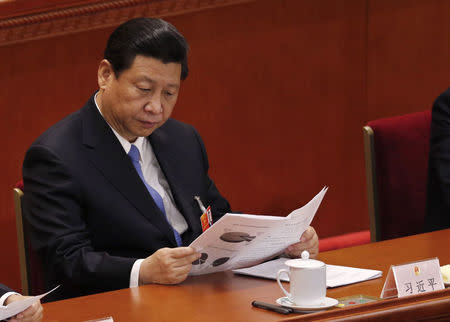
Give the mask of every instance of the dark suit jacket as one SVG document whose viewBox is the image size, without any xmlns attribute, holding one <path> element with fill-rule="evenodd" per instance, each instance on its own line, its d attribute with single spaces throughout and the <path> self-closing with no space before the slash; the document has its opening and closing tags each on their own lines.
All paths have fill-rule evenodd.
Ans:
<svg viewBox="0 0 450 322">
<path fill-rule="evenodd" d="M 2 284 L 0 284 L 0 297 L 4 295 L 5 293 L 9 292 L 13 292 L 13 290 Z"/>
<path fill-rule="evenodd" d="M 439 96 L 433 105 L 432 116 L 429 162 L 428 177 L 427 202 L 425 224 L 425 229 L 428 231 L 450 228 L 450 88 Z"/>
<path fill-rule="evenodd" d="M 30 227 L 32 244 L 43 260 L 48 289 L 58 284 L 63 285 L 52 298 L 64 298 L 128 287 L 132 265 L 139 258 L 145 258 L 163 247 L 176 247 L 173 231 L 154 202 L 115 135 L 99 113 L 92 96 L 83 108 L 54 125 L 35 141 L 27 152 L 23 166 L 24 191 L 23 210 Z M 221 196 L 212 180 L 208 176 L 208 161 L 203 142 L 193 127 L 170 118 L 165 124 L 150 135 L 149 139 L 162 170 L 166 177 L 178 208 L 188 223 L 189 229 L 182 236 L 184 245 L 189 245 L 202 231 L 199 217 L 201 212 L 193 196 L 199 195 L 205 204 L 211 205 L 215 220 L 230 210 L 228 202 Z"/>
</svg>

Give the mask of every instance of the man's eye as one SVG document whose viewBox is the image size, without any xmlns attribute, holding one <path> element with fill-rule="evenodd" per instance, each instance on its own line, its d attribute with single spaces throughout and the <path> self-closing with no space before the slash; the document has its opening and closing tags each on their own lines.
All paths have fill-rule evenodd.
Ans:
<svg viewBox="0 0 450 322">
<path fill-rule="evenodd" d="M 139 87 L 138 89 L 145 92 L 150 92 L 151 90 L 151 88 L 141 88 Z"/>
<path fill-rule="evenodd" d="M 176 94 L 168 91 L 165 92 L 167 96 L 172 96 Z"/>
</svg>

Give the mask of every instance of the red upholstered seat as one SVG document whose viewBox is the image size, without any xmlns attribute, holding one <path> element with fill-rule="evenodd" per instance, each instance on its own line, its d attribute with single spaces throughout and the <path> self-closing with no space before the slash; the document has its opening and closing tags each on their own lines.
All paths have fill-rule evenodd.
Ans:
<svg viewBox="0 0 450 322">
<path fill-rule="evenodd" d="M 373 130 L 372 148 L 367 146 L 370 140 L 365 139 L 366 147 L 366 170 L 368 186 L 369 210 L 371 217 L 372 240 L 384 240 L 424 232 L 424 222 L 426 197 L 428 157 L 431 119 L 431 110 L 394 117 L 380 119 L 368 122 L 370 129 L 364 128 L 365 131 Z M 368 163 L 372 157 L 373 169 L 368 169 Z"/>
<path fill-rule="evenodd" d="M 356 232 L 330 237 L 319 239 L 319 251 L 321 252 L 328 251 L 336 249 L 343 248 L 360 245 L 370 243 L 370 233 L 369 229 L 364 231 Z"/>
</svg>

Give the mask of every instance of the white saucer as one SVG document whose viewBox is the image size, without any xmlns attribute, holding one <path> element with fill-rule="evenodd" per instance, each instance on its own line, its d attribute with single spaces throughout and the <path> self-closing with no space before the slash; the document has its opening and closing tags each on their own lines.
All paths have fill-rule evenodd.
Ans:
<svg viewBox="0 0 450 322">
<path fill-rule="evenodd" d="M 338 304 L 338 300 L 337 300 L 333 298 L 325 297 L 319 304 L 311 305 L 296 305 L 292 302 L 286 297 L 281 297 L 276 300 L 276 303 L 282 306 L 291 308 L 296 310 L 303 311 L 314 311 L 323 310 L 334 306 Z"/>
</svg>

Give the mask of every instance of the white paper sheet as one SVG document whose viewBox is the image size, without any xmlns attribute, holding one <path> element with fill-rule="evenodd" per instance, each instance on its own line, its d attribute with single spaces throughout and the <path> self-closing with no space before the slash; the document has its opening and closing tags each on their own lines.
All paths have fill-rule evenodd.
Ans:
<svg viewBox="0 0 450 322">
<path fill-rule="evenodd" d="M 356 283 L 372 279 L 378 278 L 382 276 L 382 271 L 369 269 L 366 269 L 326 264 L 326 283 L 328 288 L 331 288 Z M 276 280 L 276 276 L 278 271 L 283 268 L 288 269 L 288 267 L 284 264 L 289 258 L 278 258 L 278 259 L 266 262 L 252 267 L 232 270 L 234 273 Z M 283 281 L 289 281 L 287 274 L 282 274 L 280 279 Z"/>
<path fill-rule="evenodd" d="M 27 298 L 23 300 L 17 301 L 11 303 L 6 306 L 0 306 L 0 320 L 3 320 L 13 316 L 25 310 L 33 304 L 39 300 L 59 287 L 59 284 L 58 286 L 48 292 L 47 293 L 32 297 Z"/>
<path fill-rule="evenodd" d="M 190 246 L 202 253 L 202 258 L 193 264 L 190 275 L 199 275 L 254 265 L 271 258 L 283 252 L 286 247 L 299 241 L 300 236 L 310 224 L 328 188 L 324 187 L 310 202 L 301 208 L 294 211 L 286 217 L 266 216 L 242 214 L 226 214 L 195 240 Z"/>
</svg>

